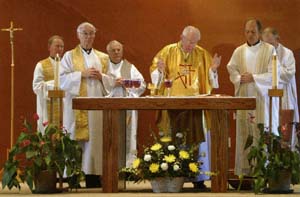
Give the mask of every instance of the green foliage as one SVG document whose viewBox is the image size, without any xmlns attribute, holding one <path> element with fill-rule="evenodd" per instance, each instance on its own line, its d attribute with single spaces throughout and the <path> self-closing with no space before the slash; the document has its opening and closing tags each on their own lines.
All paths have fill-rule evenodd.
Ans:
<svg viewBox="0 0 300 197">
<path fill-rule="evenodd" d="M 64 129 L 50 124 L 45 129 L 44 134 L 33 131 L 32 125 L 24 119 L 24 126 L 23 131 L 19 136 L 15 144 L 9 152 L 9 157 L 4 166 L 4 172 L 2 180 L 2 190 L 7 186 L 10 190 L 14 187 L 20 189 L 20 183 L 26 183 L 32 191 L 34 188 L 34 181 L 36 176 L 43 170 L 53 170 L 57 172 L 60 177 L 63 177 L 65 170 L 67 177 L 77 177 L 76 180 L 69 178 L 69 188 L 77 188 L 81 179 L 85 176 L 81 169 L 82 156 L 81 158 L 82 151 L 77 141 L 71 139 L 69 133 Z"/>
<path fill-rule="evenodd" d="M 275 135 L 271 132 L 265 129 L 263 124 L 259 124 L 258 128 L 260 132 L 260 139 L 253 139 L 253 136 L 249 136 L 245 148 L 250 150 L 247 156 L 251 169 L 252 176 L 255 178 L 254 183 L 254 192 L 258 193 L 262 192 L 265 187 L 270 179 L 278 179 L 279 173 L 285 170 L 291 173 L 292 177 L 291 184 L 297 184 L 300 180 L 300 157 L 298 151 L 292 151 L 290 147 L 289 142 L 284 141 L 281 130 L 279 128 L 279 136 Z"/>
</svg>

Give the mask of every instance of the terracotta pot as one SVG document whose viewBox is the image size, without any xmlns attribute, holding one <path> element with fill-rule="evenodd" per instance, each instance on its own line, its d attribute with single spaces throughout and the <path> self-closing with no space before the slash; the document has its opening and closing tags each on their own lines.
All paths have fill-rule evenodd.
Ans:
<svg viewBox="0 0 300 197">
<path fill-rule="evenodd" d="M 58 192 L 56 188 L 57 177 L 56 176 L 56 171 L 51 171 L 45 170 L 43 171 L 42 171 L 36 176 L 34 180 L 35 188 L 34 193 L 56 193 Z"/>
</svg>

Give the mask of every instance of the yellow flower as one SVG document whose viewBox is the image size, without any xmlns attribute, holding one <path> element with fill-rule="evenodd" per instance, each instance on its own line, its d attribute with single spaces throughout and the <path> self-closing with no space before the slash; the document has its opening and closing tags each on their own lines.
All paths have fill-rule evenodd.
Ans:
<svg viewBox="0 0 300 197">
<path fill-rule="evenodd" d="M 182 159 L 189 159 L 190 156 L 188 152 L 183 150 L 182 149 L 179 153 L 179 157 Z"/>
<path fill-rule="evenodd" d="M 153 151 L 159 151 L 157 150 L 161 149 L 162 145 L 158 143 L 157 143 L 155 144 L 151 147 L 152 152 Z"/>
<path fill-rule="evenodd" d="M 150 172 L 154 173 L 158 172 L 159 168 L 159 164 L 155 163 L 152 163 L 149 167 Z"/>
<path fill-rule="evenodd" d="M 140 164 L 140 159 L 138 158 L 134 160 L 132 166 L 134 169 L 138 168 Z"/>
<path fill-rule="evenodd" d="M 161 140 L 159 141 L 164 142 L 168 142 L 172 141 L 171 137 L 166 136 L 159 139 Z"/>
<path fill-rule="evenodd" d="M 198 165 L 195 163 L 189 163 L 189 167 L 190 171 L 195 172 L 193 173 L 197 173 L 199 170 Z"/>
<path fill-rule="evenodd" d="M 175 162 L 176 158 L 173 154 L 168 155 L 164 156 L 164 160 L 168 163 L 172 163 Z"/>
</svg>

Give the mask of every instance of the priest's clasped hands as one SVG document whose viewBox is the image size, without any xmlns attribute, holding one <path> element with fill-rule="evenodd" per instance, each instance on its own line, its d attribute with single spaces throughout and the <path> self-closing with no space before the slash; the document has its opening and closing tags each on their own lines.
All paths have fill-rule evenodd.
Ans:
<svg viewBox="0 0 300 197">
<path fill-rule="evenodd" d="M 245 73 L 241 75 L 240 82 L 241 84 L 250 83 L 254 82 L 253 75 L 251 73 L 247 72 L 245 72 Z"/>
<path fill-rule="evenodd" d="M 89 68 L 81 72 L 83 78 L 89 78 L 97 80 L 102 80 L 102 75 L 100 71 L 93 67 Z"/>
</svg>

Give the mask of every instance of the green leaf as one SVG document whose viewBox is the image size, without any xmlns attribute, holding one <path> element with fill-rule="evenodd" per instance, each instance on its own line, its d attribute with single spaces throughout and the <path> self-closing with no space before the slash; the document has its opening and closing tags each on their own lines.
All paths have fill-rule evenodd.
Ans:
<svg viewBox="0 0 300 197">
<path fill-rule="evenodd" d="M 244 150 L 248 149 L 253 143 L 253 139 L 254 139 L 253 135 L 249 134 L 246 141 L 244 148 Z"/>
<path fill-rule="evenodd" d="M 26 182 L 32 192 L 33 189 L 33 178 L 29 170 L 26 177 Z"/>
<path fill-rule="evenodd" d="M 39 167 L 43 166 L 42 165 L 42 159 L 40 158 L 36 158 L 34 161 L 35 164 Z"/>
<path fill-rule="evenodd" d="M 38 154 L 36 153 L 38 152 L 31 150 L 30 150 L 26 152 L 26 159 L 30 159 Z"/>
<path fill-rule="evenodd" d="M 45 160 L 47 166 L 49 166 L 49 165 L 51 162 L 51 156 L 49 155 L 47 155 L 44 160 Z"/>
</svg>

